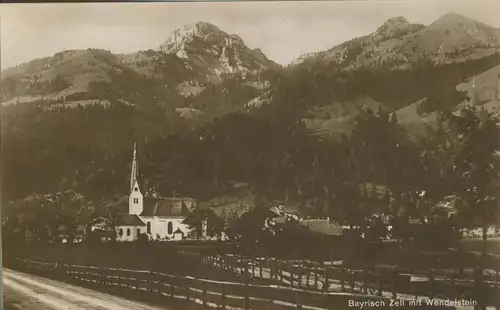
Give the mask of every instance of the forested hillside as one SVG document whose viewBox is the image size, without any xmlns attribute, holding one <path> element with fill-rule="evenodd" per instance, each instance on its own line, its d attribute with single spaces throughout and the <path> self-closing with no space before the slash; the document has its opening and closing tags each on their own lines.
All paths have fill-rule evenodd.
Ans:
<svg viewBox="0 0 500 310">
<path fill-rule="evenodd" d="M 70 189 L 83 195 L 83 202 L 101 206 L 102 201 L 115 202 L 128 193 L 128 178 L 134 141 L 138 144 L 140 178 L 145 191 L 153 187 L 163 196 L 174 192 L 203 201 L 230 193 L 235 182 L 247 184 L 253 195 L 271 200 L 297 204 L 304 215 L 329 216 L 340 221 L 354 220 L 375 212 L 389 212 L 408 215 L 429 212 L 429 206 L 449 195 L 461 196 L 471 207 L 498 195 L 497 145 L 498 137 L 497 120 L 483 108 L 483 102 L 471 101 L 466 92 L 457 89 L 457 85 L 500 64 L 498 52 L 477 58 L 437 64 L 433 58 L 418 57 L 409 67 L 395 68 L 388 62 L 347 71 L 342 63 L 308 62 L 304 64 L 282 68 L 269 61 L 259 51 L 247 49 L 240 38 L 232 36 L 230 47 L 235 51 L 230 61 L 206 47 L 213 42 L 221 54 L 228 35 L 203 24 L 188 31 L 186 39 L 169 43 L 160 51 L 139 52 L 134 56 L 114 55 L 108 52 L 91 50 L 72 53 L 68 52 L 12 69 L 2 81 L 2 93 L 8 104 L 2 104 L 2 179 L 2 203 L 21 201 L 28 195 L 62 192 Z M 415 135 L 398 122 L 397 111 L 420 100 L 419 112 L 422 116 L 432 112 L 436 113 L 436 122 Z M 321 134 L 306 125 L 304 119 L 317 117 L 321 112 L 339 125 L 336 130 Z M 352 102 L 361 96 L 379 104 L 375 107 L 357 106 Z M 368 194 L 367 183 L 384 189 L 380 195 Z M 250 108 L 247 102 L 260 97 L 264 104 Z M 203 63 L 195 55 L 200 45 L 204 49 L 198 52 L 208 65 L 200 69 Z M 199 31 L 207 34 L 208 41 L 200 42 Z M 410 26 L 411 34 L 426 28 Z M 208 77 L 202 81 L 196 73 Z"/>
</svg>

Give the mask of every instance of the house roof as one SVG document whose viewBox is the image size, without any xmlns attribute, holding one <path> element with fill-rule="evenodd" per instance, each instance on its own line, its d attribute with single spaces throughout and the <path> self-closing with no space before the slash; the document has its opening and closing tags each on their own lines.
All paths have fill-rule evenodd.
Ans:
<svg viewBox="0 0 500 310">
<path fill-rule="evenodd" d="M 180 233 L 184 234 L 181 229 L 180 231 L 180 228 L 177 228 L 177 230 L 173 233 L 176 234 Z"/>
<path fill-rule="evenodd" d="M 146 226 L 146 225 L 137 215 L 133 214 L 118 214 L 116 217 L 116 226 Z"/>
<path fill-rule="evenodd" d="M 111 225 L 111 221 L 109 219 L 102 217 L 96 217 L 98 218 L 93 218 L 88 224 L 95 226 L 98 226 Z"/>
<path fill-rule="evenodd" d="M 188 215 L 195 207 L 195 200 L 192 198 L 144 198 L 143 207 L 143 211 L 140 216 L 168 217 L 184 217 Z"/>
<path fill-rule="evenodd" d="M 312 219 L 308 220 L 304 220 L 302 223 L 308 228 L 310 232 L 316 233 L 324 235 L 338 235 L 342 234 L 342 228 L 339 224 L 332 222 L 331 222 L 327 219 Z"/>
</svg>

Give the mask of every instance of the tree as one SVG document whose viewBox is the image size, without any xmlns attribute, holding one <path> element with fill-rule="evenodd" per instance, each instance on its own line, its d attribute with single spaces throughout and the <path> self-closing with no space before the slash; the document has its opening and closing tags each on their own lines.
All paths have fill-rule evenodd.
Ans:
<svg viewBox="0 0 500 310">
<path fill-rule="evenodd" d="M 224 228 L 224 223 L 222 219 L 214 213 L 212 209 L 207 208 L 205 209 L 197 208 L 187 216 L 183 223 L 187 225 L 195 231 L 197 238 L 201 238 L 203 235 L 203 230 L 206 226 L 206 231 L 207 237 L 220 236 Z"/>
<path fill-rule="evenodd" d="M 497 224 L 498 206 L 499 168 L 498 158 L 495 154 L 498 149 L 499 137 L 495 119 L 485 110 L 479 111 L 473 106 L 467 106 L 462 109 L 458 115 L 448 115 L 441 118 L 441 129 L 440 142 L 436 146 L 436 154 L 444 159 L 439 162 L 446 165 L 443 169 L 441 174 L 449 184 L 448 189 L 449 193 L 457 196 L 463 201 L 462 206 L 459 210 L 457 222 L 465 223 L 471 226 L 479 226 L 483 228 L 483 256 L 487 256 L 487 229 L 489 225 Z"/>
</svg>

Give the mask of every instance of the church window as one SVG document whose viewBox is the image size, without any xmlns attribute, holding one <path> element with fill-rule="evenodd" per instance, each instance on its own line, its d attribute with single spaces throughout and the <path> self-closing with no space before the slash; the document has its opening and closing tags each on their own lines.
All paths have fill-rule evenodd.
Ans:
<svg viewBox="0 0 500 310">
<path fill-rule="evenodd" d="M 131 235 L 131 231 L 129 227 L 127 230 L 127 236 L 130 236 Z"/>
<path fill-rule="evenodd" d="M 150 234 L 151 234 L 151 222 L 147 222 L 147 233 Z"/>
<path fill-rule="evenodd" d="M 137 230 L 137 234 L 140 235 L 141 233 L 141 231 L 139 227 Z"/>
<path fill-rule="evenodd" d="M 123 231 L 122 227 L 119 231 L 119 235 L 122 236 L 123 236 Z"/>
<path fill-rule="evenodd" d="M 134 191 L 136 191 L 137 193 L 138 189 L 137 186 L 136 188 L 135 186 Z"/>
<path fill-rule="evenodd" d="M 134 204 L 138 204 L 139 203 L 139 199 L 137 198 L 133 198 L 133 202 Z"/>
<path fill-rule="evenodd" d="M 168 234 L 172 234 L 173 232 L 173 224 L 172 222 L 168 222 L 167 227 L 167 232 Z"/>
</svg>

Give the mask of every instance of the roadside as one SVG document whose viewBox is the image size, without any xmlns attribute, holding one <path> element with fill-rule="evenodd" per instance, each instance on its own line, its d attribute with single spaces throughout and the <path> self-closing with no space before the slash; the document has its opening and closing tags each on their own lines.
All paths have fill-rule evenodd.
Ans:
<svg viewBox="0 0 500 310">
<path fill-rule="evenodd" d="M 165 310 L 174 309 L 169 306 L 164 306 L 160 307 L 141 302 L 134 301 L 69 284 L 16 271 L 8 269 L 4 269 L 4 293 L 5 309 L 14 310 L 22 309 L 23 310 L 99 310 L 103 309 L 116 310 Z M 179 309 L 176 305 L 175 309 Z"/>
</svg>

